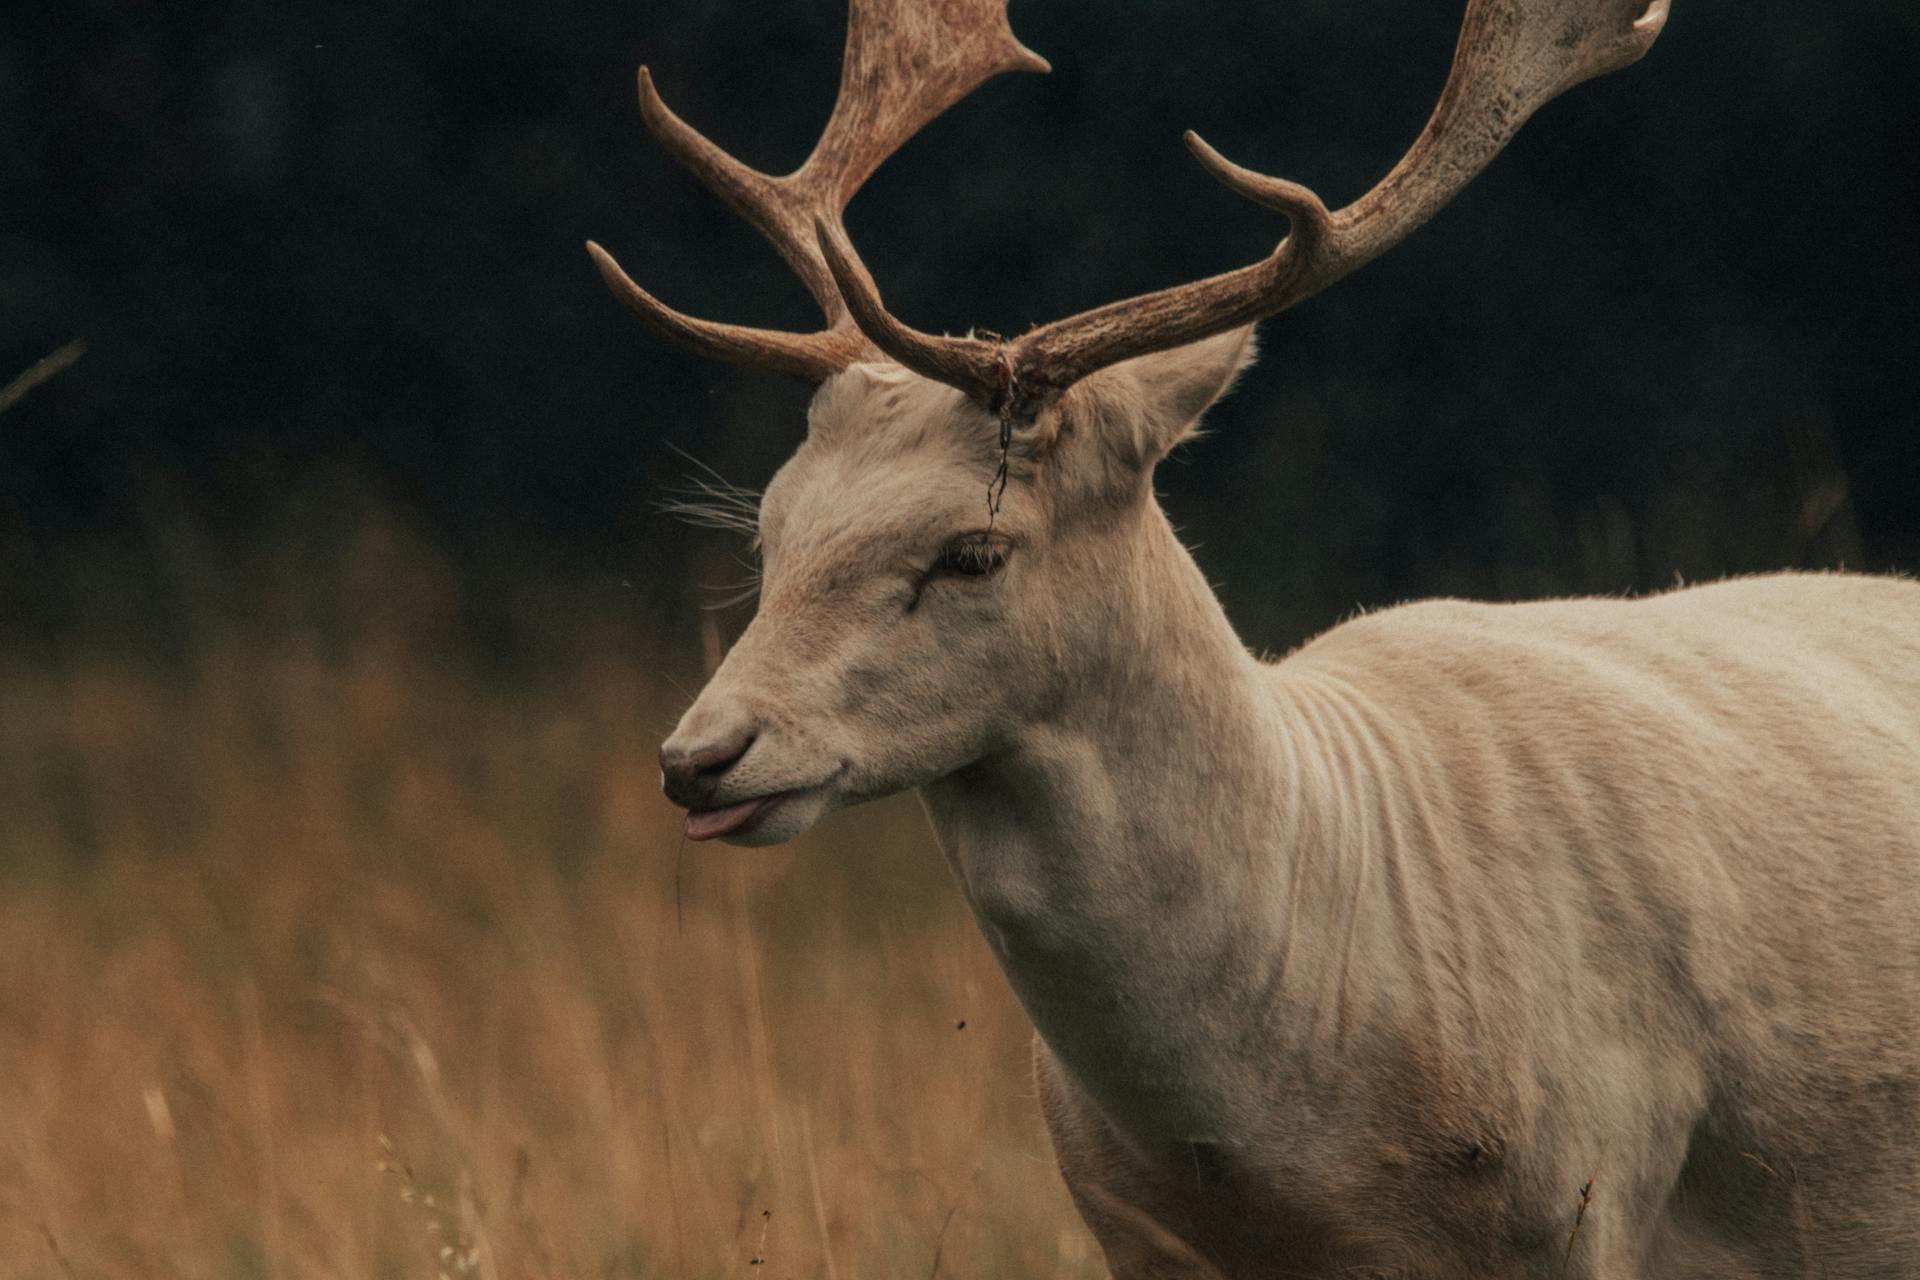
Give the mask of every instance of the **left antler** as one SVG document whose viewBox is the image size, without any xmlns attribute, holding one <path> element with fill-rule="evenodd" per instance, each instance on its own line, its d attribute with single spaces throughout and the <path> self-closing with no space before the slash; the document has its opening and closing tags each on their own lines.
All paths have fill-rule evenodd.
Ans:
<svg viewBox="0 0 1920 1280">
<path fill-rule="evenodd" d="M 840 231 L 843 210 L 868 177 L 919 130 L 991 76 L 1007 70 L 1047 71 L 1048 63 L 1015 40 L 1008 23 L 1005 0 L 852 0 L 839 94 L 831 117 L 809 159 L 792 174 L 775 178 L 746 166 L 676 116 L 662 101 L 645 66 L 638 72 L 642 116 L 653 137 L 717 195 L 769 239 L 806 285 L 827 319 L 827 328 L 810 334 L 766 330 L 699 320 L 669 307 L 635 284 L 598 243 L 587 247 L 611 290 L 657 334 L 699 353 L 819 381 L 874 352 L 852 320 L 817 245 L 816 224 Z"/>
</svg>

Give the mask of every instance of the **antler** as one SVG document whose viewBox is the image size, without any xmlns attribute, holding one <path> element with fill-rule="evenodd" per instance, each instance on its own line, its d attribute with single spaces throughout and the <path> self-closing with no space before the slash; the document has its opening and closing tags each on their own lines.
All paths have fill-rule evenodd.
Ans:
<svg viewBox="0 0 1920 1280">
<path fill-rule="evenodd" d="M 638 71 L 642 117 L 653 136 L 712 191 L 768 238 L 800 277 L 826 316 L 827 329 L 811 333 L 791 333 L 701 321 L 670 308 L 636 285 L 597 243 L 586 246 L 610 289 L 658 335 L 702 354 L 820 381 L 872 352 L 851 319 L 816 244 L 816 224 L 838 230 L 847 204 L 870 175 L 920 129 L 990 77 L 1006 70 L 1048 71 L 1047 62 L 1017 42 L 1008 25 L 1005 0 L 852 0 L 837 104 L 815 148 L 801 168 L 783 177 L 772 177 L 744 165 L 677 117 L 662 101 L 645 66 Z"/>
<path fill-rule="evenodd" d="M 1037 328 L 1009 344 L 922 334 L 893 319 L 838 224 L 824 221 L 815 229 L 830 269 L 861 330 L 893 360 L 1000 408 L 1030 417 L 1082 377 L 1122 360 L 1203 339 L 1286 310 L 1378 256 L 1433 215 L 1478 174 L 1540 105 L 1588 78 L 1632 64 L 1650 47 L 1665 23 L 1670 0 L 1469 0 L 1450 73 L 1431 118 L 1411 149 L 1380 183 L 1349 206 L 1331 214 L 1310 189 L 1233 165 L 1190 131 L 1186 143 L 1210 174 L 1237 193 L 1287 215 L 1290 232 L 1269 257 L 1247 267 L 1107 305 Z"/>
</svg>

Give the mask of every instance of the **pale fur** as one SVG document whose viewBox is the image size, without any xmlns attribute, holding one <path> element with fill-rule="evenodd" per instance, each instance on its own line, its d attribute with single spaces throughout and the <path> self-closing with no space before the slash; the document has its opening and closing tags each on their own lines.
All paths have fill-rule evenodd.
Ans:
<svg viewBox="0 0 1920 1280">
<path fill-rule="evenodd" d="M 742 842 L 784 840 L 840 805 L 918 786 L 959 884 L 1034 1024 L 1042 1107 L 1073 1196 L 1119 1277 L 1878 1277 L 1920 1274 L 1920 584 L 1837 574 L 1748 578 L 1641 599 L 1399 606 L 1348 621 L 1276 664 L 1251 658 L 1151 496 L 1151 469 L 1231 380 L 1246 355 L 1244 332 L 1104 371 L 1015 441 L 1015 477 L 997 524 L 1017 545 L 996 578 L 932 583 L 910 613 L 911 585 L 949 537 L 982 527 L 996 424 L 959 394 L 888 366 L 855 366 L 818 392 L 807 441 L 771 484 L 761 511 L 766 583 L 760 613 L 668 742 L 683 752 L 751 728 L 755 745 L 727 775 L 723 801 L 806 787 Z"/>
</svg>

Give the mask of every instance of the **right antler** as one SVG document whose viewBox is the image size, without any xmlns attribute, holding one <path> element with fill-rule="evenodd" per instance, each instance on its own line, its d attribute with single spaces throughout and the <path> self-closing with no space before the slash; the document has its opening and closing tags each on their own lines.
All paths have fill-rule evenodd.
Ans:
<svg viewBox="0 0 1920 1280">
<path fill-rule="evenodd" d="M 1290 233 L 1267 259 L 1247 267 L 1115 303 L 1048 324 L 1005 344 L 968 337 L 936 337 L 913 330 L 890 315 L 838 223 L 824 221 L 815 229 L 835 279 L 862 331 L 894 360 L 926 376 L 955 386 L 1004 412 L 1029 418 L 1086 375 L 1122 360 L 1190 343 L 1260 320 L 1292 306 L 1376 257 L 1432 216 L 1489 162 L 1537 108 L 1574 84 L 1633 63 L 1650 47 L 1666 21 L 1669 0 L 1469 0 L 1451 71 L 1429 123 L 1406 155 L 1378 185 L 1347 207 L 1331 214 L 1312 190 L 1231 164 L 1191 132 L 1187 144 L 1212 175 L 1235 191 L 1287 215 Z"/>
<path fill-rule="evenodd" d="M 671 341 L 716 358 L 785 372 L 817 382 L 874 353 L 850 317 L 817 246 L 816 224 L 839 230 L 844 209 L 868 176 L 919 130 L 988 78 L 1006 70 L 1048 71 L 1047 62 L 1017 42 L 1008 25 L 1005 0 L 852 0 L 839 94 L 831 117 L 812 154 L 798 170 L 777 179 L 746 166 L 681 120 L 661 100 L 645 67 L 638 74 L 643 120 L 658 141 L 709 188 L 770 240 L 803 281 L 826 316 L 827 329 L 811 333 L 789 333 L 698 320 L 668 307 L 634 283 L 598 243 L 586 246 L 611 290 L 654 331 Z"/>
</svg>

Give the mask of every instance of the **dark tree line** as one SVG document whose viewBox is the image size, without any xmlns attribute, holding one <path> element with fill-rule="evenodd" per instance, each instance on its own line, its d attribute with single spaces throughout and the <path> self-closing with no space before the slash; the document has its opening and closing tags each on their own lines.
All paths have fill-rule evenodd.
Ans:
<svg viewBox="0 0 1920 1280">
<path fill-rule="evenodd" d="M 479 599 L 533 578 L 621 589 L 643 625 L 683 628 L 700 537 L 653 512 L 691 452 L 741 483 L 762 483 L 799 436 L 805 389 L 657 347 L 605 295 L 580 246 L 594 236 L 667 300 L 716 318 L 810 326 L 810 302 L 773 255 L 646 142 L 631 79 L 644 59 L 675 109 L 751 162 L 782 170 L 803 157 L 830 104 L 842 27 L 838 2 L 400 5 L 84 2 L 0 16 L 0 382 L 76 336 L 89 354 L 0 417 L 0 595 L 7 632 L 46 641 L 111 617 L 137 630 L 201 571 L 240 584 L 291 543 L 318 563 L 375 508 L 400 513 L 455 562 Z M 1795 563 L 1920 568 L 1916 171 L 1920 20 L 1909 0 L 1818 6 L 1779 0 L 1683 0 L 1648 60 L 1552 104 L 1450 210 L 1385 259 L 1265 329 L 1262 365 L 1161 480 L 1168 501 L 1251 638 L 1282 646 L 1358 605 L 1439 592 L 1500 596 L 1628 588 Z M 1178 144 L 1192 126 L 1236 159 L 1348 200 L 1382 174 L 1417 130 L 1444 75 L 1459 6 L 1396 0 L 1015 0 L 1014 28 L 1056 71 L 993 81 L 916 140 L 857 200 L 849 223 L 898 312 L 925 328 L 1005 330 L 1252 259 L 1270 249 L 1280 221 L 1211 184 Z"/>
</svg>

